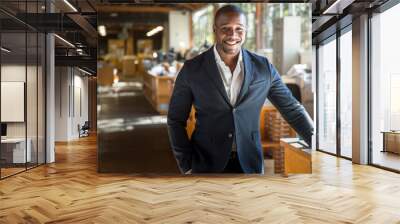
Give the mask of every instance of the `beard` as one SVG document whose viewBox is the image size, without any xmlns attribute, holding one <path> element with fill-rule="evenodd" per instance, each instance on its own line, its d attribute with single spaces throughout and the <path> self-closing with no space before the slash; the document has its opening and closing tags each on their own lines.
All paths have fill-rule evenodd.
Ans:
<svg viewBox="0 0 400 224">
<path fill-rule="evenodd" d="M 241 47 L 242 43 L 242 39 L 226 39 L 228 40 L 223 40 L 221 45 L 222 49 L 225 54 L 234 54 L 238 53 Z"/>
</svg>

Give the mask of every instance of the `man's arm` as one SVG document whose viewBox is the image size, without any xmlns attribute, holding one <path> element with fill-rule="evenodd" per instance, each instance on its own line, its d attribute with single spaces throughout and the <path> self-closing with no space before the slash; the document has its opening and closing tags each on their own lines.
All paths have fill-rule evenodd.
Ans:
<svg viewBox="0 0 400 224">
<path fill-rule="evenodd" d="M 279 111 L 284 118 L 291 126 L 306 142 L 311 147 L 311 140 L 313 132 L 313 123 L 310 117 L 304 108 L 292 95 L 291 91 L 287 87 L 282 81 L 279 74 L 273 65 L 267 61 L 270 70 L 271 76 L 271 86 L 269 91 L 268 98 L 271 102 Z"/>
<path fill-rule="evenodd" d="M 170 102 L 168 112 L 168 121 L 167 119 L 169 137 L 171 145 L 173 151 L 179 167 L 181 172 L 184 173 L 191 169 L 191 162 L 192 146 L 189 140 L 186 129 L 187 120 L 190 113 L 193 98 L 191 90 L 186 79 L 187 75 L 188 75 L 186 66 L 184 65 L 178 75 L 176 80 L 172 96 Z"/>
</svg>

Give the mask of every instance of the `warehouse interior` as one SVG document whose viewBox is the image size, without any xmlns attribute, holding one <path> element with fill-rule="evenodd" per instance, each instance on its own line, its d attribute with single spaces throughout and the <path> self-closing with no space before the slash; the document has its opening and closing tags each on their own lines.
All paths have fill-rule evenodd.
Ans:
<svg viewBox="0 0 400 224">
<path fill-rule="evenodd" d="M 235 2 L 246 14 L 247 22 L 246 49 L 268 58 L 274 65 L 297 100 L 302 103 L 314 122 L 314 133 L 312 146 L 305 145 L 272 104 L 267 101 L 260 112 L 260 130 L 265 162 L 265 175 L 219 174 L 180 175 L 168 138 L 166 113 L 176 77 L 185 62 L 213 46 L 214 40 L 212 29 L 214 15 L 217 9 L 227 3 L 203 2 L 199 3 L 114 0 L 1 0 L 0 5 L 0 79 L 1 83 L 0 206 L 0 222 L 13 223 L 28 221 L 35 223 L 58 222 L 95 222 L 180 223 L 201 222 L 248 223 L 257 222 L 396 223 L 400 221 L 398 196 L 400 165 L 400 105 L 396 97 L 400 90 L 400 72 L 396 64 L 396 54 L 400 49 L 400 32 L 394 28 L 400 19 L 400 3 L 395 0 L 333 0 L 246 2 Z M 196 127 L 196 115 L 193 109 L 187 123 L 188 136 Z"/>
</svg>

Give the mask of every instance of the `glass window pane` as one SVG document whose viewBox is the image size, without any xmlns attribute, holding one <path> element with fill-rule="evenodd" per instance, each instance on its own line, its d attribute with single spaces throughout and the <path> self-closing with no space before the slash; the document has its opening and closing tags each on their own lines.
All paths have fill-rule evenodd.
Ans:
<svg viewBox="0 0 400 224">
<path fill-rule="evenodd" d="M 350 31 L 340 36 L 340 67 L 341 71 L 340 75 L 340 109 L 341 131 L 341 155 L 347 157 L 352 158 L 352 32 Z"/>
<path fill-rule="evenodd" d="M 325 151 L 336 154 L 336 41 L 334 40 L 326 44 L 319 47 L 318 62 L 319 67 L 318 72 L 318 101 L 318 112 L 319 120 L 318 118 L 319 136 L 318 142 L 319 144 L 319 149 Z"/>
<path fill-rule="evenodd" d="M 26 106 L 27 114 L 27 141 L 29 145 L 31 153 L 27 155 L 31 156 L 30 157 L 27 164 L 28 168 L 33 167 L 37 165 L 37 134 L 38 130 L 37 119 L 38 114 L 37 109 L 38 100 L 37 102 L 38 94 L 38 90 L 37 86 L 38 76 L 37 78 L 38 69 L 37 65 L 38 61 L 38 52 L 37 45 L 38 37 L 36 32 L 27 32 L 27 52 L 28 54 L 27 69 L 26 92 L 27 90 L 26 98 L 27 108 Z"/>
<path fill-rule="evenodd" d="M 372 163 L 393 169 L 400 170 L 400 104 L 399 96 L 400 94 L 400 69 L 398 59 L 398 53 L 400 50 L 400 46 L 398 43 L 400 36 L 400 31 L 392 28 L 398 26 L 398 21 L 400 21 L 400 3 L 392 8 L 380 14 L 374 15 L 372 22 L 372 68 L 371 86 L 372 90 L 371 108 L 372 134 Z"/>
<path fill-rule="evenodd" d="M 4 132 L 2 133 L 1 146 L 1 167 L 2 178 L 25 170 L 26 161 L 29 161 L 30 155 L 29 144 L 26 144 L 26 131 L 25 108 L 26 73 L 26 32 L 21 32 L 17 33 L 11 32 L 3 33 L 1 35 L 1 46 L 3 50 L 1 50 L 1 105 L 1 121 Z M 26 151 L 26 146 L 28 146 L 28 151 Z"/>
</svg>

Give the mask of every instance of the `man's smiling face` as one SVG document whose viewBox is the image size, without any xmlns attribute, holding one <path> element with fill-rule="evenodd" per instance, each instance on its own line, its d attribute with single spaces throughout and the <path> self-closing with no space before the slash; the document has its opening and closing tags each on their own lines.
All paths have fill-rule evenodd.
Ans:
<svg viewBox="0 0 400 224">
<path fill-rule="evenodd" d="M 246 32 L 245 23 L 246 25 L 246 20 L 244 15 L 234 12 L 230 12 L 222 14 L 216 18 L 214 25 L 214 30 L 217 48 L 218 49 L 223 51 L 223 53 L 231 55 L 235 55 L 239 53 L 241 47 L 245 40 Z"/>
</svg>

